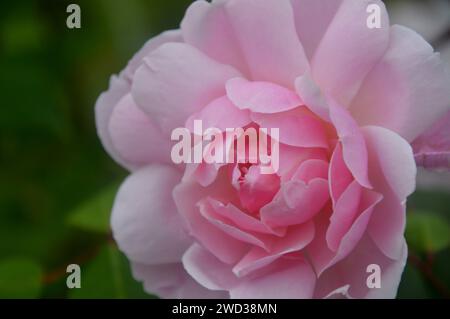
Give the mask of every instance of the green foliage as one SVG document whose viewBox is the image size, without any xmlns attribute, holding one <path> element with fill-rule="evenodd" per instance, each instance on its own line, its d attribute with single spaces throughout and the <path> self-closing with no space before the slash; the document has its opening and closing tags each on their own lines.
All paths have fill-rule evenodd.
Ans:
<svg viewBox="0 0 450 319">
<path fill-rule="evenodd" d="M 110 215 L 113 201 L 117 191 L 117 187 L 116 185 L 108 187 L 92 198 L 83 203 L 68 215 L 68 224 L 84 230 L 102 233 L 108 233 L 110 229 L 109 224 Z"/>
<path fill-rule="evenodd" d="M 0 261 L 0 298 L 35 298 L 39 296 L 41 288 L 42 278 L 42 271 L 40 266 L 35 262 L 31 260 L 22 258 L 12 258 Z"/>
<path fill-rule="evenodd" d="M 407 222 L 406 237 L 411 249 L 420 253 L 434 253 L 446 248 L 450 243 L 450 227 L 447 221 L 443 217 L 433 213 L 427 212 L 416 212 L 408 214 L 407 218 Z"/>
</svg>

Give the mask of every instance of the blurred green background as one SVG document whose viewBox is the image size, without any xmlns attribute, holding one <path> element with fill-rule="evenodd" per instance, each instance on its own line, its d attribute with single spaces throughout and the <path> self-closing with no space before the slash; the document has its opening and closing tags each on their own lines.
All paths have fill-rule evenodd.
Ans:
<svg viewBox="0 0 450 319">
<path fill-rule="evenodd" d="M 110 75 L 119 72 L 130 58 L 148 39 L 164 30 L 177 28 L 191 0 L 83 0 L 73 1 L 37 1 L 0 1 L 0 265 L 0 298 L 22 297 L 31 298 L 150 298 L 143 291 L 141 285 L 132 279 L 127 261 L 117 249 L 109 234 L 109 215 L 115 191 L 127 173 L 110 159 L 101 146 L 95 132 L 93 107 L 99 94 L 107 88 Z M 419 191 L 411 199 L 409 206 L 408 239 L 411 256 L 399 290 L 399 298 L 435 298 L 449 297 L 450 281 L 450 254 L 449 243 L 450 201 L 448 193 Z M 66 286 L 66 266 L 72 262 L 82 266 L 82 289 L 69 290 Z M 66 28 L 66 6 L 73 2 L 80 4 L 82 29 L 71 29 Z"/>
</svg>

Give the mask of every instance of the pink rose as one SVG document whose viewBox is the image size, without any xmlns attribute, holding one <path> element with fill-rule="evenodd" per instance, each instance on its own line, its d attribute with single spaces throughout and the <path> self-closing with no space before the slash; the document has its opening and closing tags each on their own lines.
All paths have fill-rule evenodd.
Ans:
<svg viewBox="0 0 450 319">
<path fill-rule="evenodd" d="M 191 298 L 321 298 L 325 297 L 394 298 L 408 256 L 404 238 L 406 198 L 414 191 L 416 174 L 415 156 L 419 164 L 449 168 L 449 122 L 450 96 L 450 74 L 431 47 L 415 32 L 400 26 L 390 26 L 385 6 L 381 1 L 357 0 L 217 0 L 212 3 L 197 1 L 190 6 L 179 30 L 166 32 L 150 40 L 119 76 L 111 78 L 110 89 L 101 95 L 96 106 L 98 134 L 110 155 L 132 173 L 118 191 L 112 214 L 112 230 L 119 247 L 131 261 L 134 277 L 143 282 L 146 290 L 162 297 Z M 280 162 L 277 174 L 261 174 L 258 164 L 173 164 L 171 133 L 175 128 L 189 127 L 193 120 L 201 120 L 210 127 L 251 127 L 280 128 Z M 368 4 L 378 4 L 381 13 L 380 28 L 368 28 Z M 367 285 L 374 265 L 382 272 L 379 288 Z"/>
</svg>

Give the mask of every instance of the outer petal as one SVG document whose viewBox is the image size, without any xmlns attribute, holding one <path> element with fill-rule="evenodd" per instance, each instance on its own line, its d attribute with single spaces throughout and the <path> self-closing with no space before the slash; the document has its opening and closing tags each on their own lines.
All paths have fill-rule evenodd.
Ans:
<svg viewBox="0 0 450 319">
<path fill-rule="evenodd" d="M 435 168 L 450 169 L 450 110 L 445 116 L 434 124 L 424 133 L 415 140 L 412 144 L 417 165 L 419 165 L 431 169 Z"/>
<path fill-rule="evenodd" d="M 276 113 L 291 110 L 301 105 L 302 103 L 298 96 L 292 91 L 281 86 L 268 82 L 254 82 L 248 81 L 242 78 L 235 78 L 228 81 L 226 85 L 227 96 L 239 109 L 248 109 L 254 112 L 265 113 Z"/>
<path fill-rule="evenodd" d="M 95 116 L 97 133 L 105 149 L 114 160 L 121 165 L 130 170 L 134 168 L 131 164 L 123 160 L 115 148 L 114 148 L 108 128 L 111 115 L 116 105 L 130 90 L 130 84 L 125 79 L 115 76 L 111 76 L 110 82 L 108 91 L 101 94 L 96 103 L 95 108 Z"/>
<path fill-rule="evenodd" d="M 312 74 L 314 79 L 327 95 L 333 96 L 341 105 L 347 106 L 358 91 L 366 75 L 382 57 L 388 45 L 389 39 L 389 24 L 387 12 L 382 1 L 370 0 L 362 0 L 358 1 L 346 0 L 340 6 L 318 45 L 311 63 Z M 381 28 L 368 28 L 367 23 L 370 14 L 366 11 L 370 3 L 379 5 L 381 16 Z"/>
<path fill-rule="evenodd" d="M 116 76 L 111 77 L 108 91 L 101 94 L 96 103 L 95 110 L 97 131 L 104 147 L 113 159 L 121 165 L 130 170 L 136 169 L 136 164 L 128 162 L 121 157 L 113 145 L 110 137 L 108 128 L 111 115 L 116 105 L 131 89 L 131 83 L 136 69 L 141 64 L 144 57 L 164 43 L 171 42 L 182 42 L 180 30 L 170 30 L 172 31 L 167 31 L 149 40 L 144 46 L 130 61 L 127 66 L 118 77 Z"/>
<path fill-rule="evenodd" d="M 308 63 L 302 46 L 296 34 L 292 8 L 288 0 L 232 0 L 228 1 L 216 1 L 211 4 L 203 2 L 195 3 L 190 7 L 182 24 L 183 35 L 187 43 L 190 43 L 220 62 L 230 64 L 249 74 L 251 79 L 255 80 L 270 81 L 289 87 L 293 87 L 294 79 L 305 72 L 308 68 Z"/>
<path fill-rule="evenodd" d="M 143 282 L 145 291 L 151 294 L 155 294 L 162 298 L 179 299 L 204 299 L 229 298 L 228 293 L 221 291 L 212 291 L 200 285 L 186 273 L 181 263 L 154 265 L 148 265 L 136 263 L 132 263 L 132 272 L 134 277 L 138 280 Z"/>
<path fill-rule="evenodd" d="M 354 100 L 351 107 L 351 112 L 360 125 L 375 125 L 385 127 L 396 132 L 408 141 L 411 142 L 432 124 L 444 115 L 450 108 L 450 95 L 449 91 L 450 75 L 449 68 L 441 61 L 439 54 L 433 53 L 433 49 L 425 40 L 412 30 L 399 26 L 393 26 L 391 30 L 391 36 L 389 48 L 383 58 L 367 77 L 358 95 Z"/>
<path fill-rule="evenodd" d="M 360 242 L 351 255 L 346 258 L 322 274 L 318 279 L 315 297 L 321 298 L 326 296 L 331 298 L 330 293 L 336 295 L 342 293 L 348 297 L 353 298 L 395 298 L 403 270 L 406 263 L 407 253 L 407 248 L 404 239 L 402 242 L 402 252 L 398 259 L 390 259 L 380 252 L 377 247 L 367 235 Z M 366 282 L 369 275 L 366 268 L 373 263 L 381 267 L 381 288 L 375 288 L 369 289 Z"/>
<path fill-rule="evenodd" d="M 309 59 L 312 59 L 317 48 L 328 29 L 331 23 L 335 17 L 339 8 L 342 4 L 343 0 L 324 1 L 310 0 L 291 0 L 295 18 L 296 30 L 307 55 Z"/>
<path fill-rule="evenodd" d="M 368 177 L 368 157 L 366 145 L 364 138 L 357 124 L 346 109 L 342 108 L 331 100 L 330 107 L 330 117 L 337 131 L 340 140 L 342 144 L 343 156 L 344 161 L 349 170 L 351 171 L 355 179 L 363 186 L 367 188 L 371 188 L 371 184 Z"/>
<path fill-rule="evenodd" d="M 205 130 L 209 128 L 217 128 L 222 131 L 224 131 L 228 128 L 235 128 L 244 127 L 251 122 L 249 110 L 240 110 L 231 102 L 227 96 L 223 96 L 213 101 L 202 109 L 201 111 L 190 116 L 186 123 L 186 127 L 193 132 L 194 130 L 194 120 L 202 120 L 203 129 Z"/>
<path fill-rule="evenodd" d="M 382 252 L 392 259 L 398 259 L 402 252 L 403 236 L 405 225 L 405 205 L 406 197 L 415 190 L 415 186 L 416 168 L 411 147 L 405 140 L 395 133 L 386 129 L 378 127 L 364 127 L 363 131 L 368 148 L 369 156 L 369 167 L 370 177 L 373 182 L 375 190 L 383 194 L 384 198 L 374 211 L 369 227 L 369 233 Z"/>
<path fill-rule="evenodd" d="M 177 170 L 167 166 L 153 165 L 133 173 L 123 184 L 116 197 L 112 213 L 111 222 L 114 237 L 122 251 L 132 260 L 140 263 L 151 264 L 170 263 L 179 262 L 183 253 L 189 246 L 191 241 L 184 229 L 171 196 L 171 191 L 181 177 Z"/>
<path fill-rule="evenodd" d="M 186 252 L 183 257 L 183 264 L 187 272 L 200 284 L 210 290 L 228 290 L 238 284 L 238 278 L 232 273 L 230 265 L 228 265 L 222 262 L 198 244 L 193 244 Z"/>
<path fill-rule="evenodd" d="M 162 45 L 169 42 L 183 42 L 181 30 L 177 29 L 178 30 L 170 30 L 163 32 L 147 41 L 144 45 L 133 57 L 129 62 L 126 68 L 121 75 L 122 76 L 131 82 L 133 80 L 134 74 L 141 64 L 146 56 Z"/>
<path fill-rule="evenodd" d="M 168 136 L 163 136 L 161 131 L 151 119 L 140 109 L 135 104 L 130 94 L 126 94 L 120 101 L 114 109 L 110 118 L 109 127 L 109 131 L 112 143 L 122 159 L 136 167 L 151 163 L 171 163 L 170 154 L 171 141 Z"/>
<path fill-rule="evenodd" d="M 283 259 L 272 264 L 267 273 L 242 281 L 242 283 L 230 291 L 231 298 L 246 299 L 260 299 L 275 298 L 279 299 L 286 298 L 290 299 L 307 298 L 312 298 L 316 279 L 315 275 L 310 265 L 305 261 L 299 260 L 295 261 L 291 261 Z"/>
<path fill-rule="evenodd" d="M 164 132 L 171 132 L 172 128 L 184 126 L 186 119 L 192 114 L 198 111 L 213 100 L 225 94 L 225 82 L 229 79 L 240 75 L 237 70 L 218 63 L 191 46 L 180 43 L 169 43 L 163 45 L 146 57 L 140 68 L 136 71 L 132 89 L 133 97 L 137 104 L 160 125 Z"/>
</svg>

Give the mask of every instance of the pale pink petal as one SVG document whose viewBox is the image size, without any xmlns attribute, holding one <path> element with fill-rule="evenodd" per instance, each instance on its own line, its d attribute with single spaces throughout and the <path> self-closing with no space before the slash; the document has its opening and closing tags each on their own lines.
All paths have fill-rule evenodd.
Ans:
<svg viewBox="0 0 450 319">
<path fill-rule="evenodd" d="M 371 184 L 368 177 L 368 158 L 366 144 L 363 136 L 357 124 L 345 108 L 343 108 L 332 101 L 330 104 L 330 116 L 331 120 L 335 126 L 338 134 L 339 139 L 342 144 L 344 162 L 356 180 L 364 187 L 371 188 Z"/>
<path fill-rule="evenodd" d="M 398 259 L 390 259 L 380 252 L 378 248 L 368 236 L 364 236 L 358 245 L 349 256 L 320 275 L 316 285 L 315 298 L 322 298 L 339 289 L 346 287 L 345 291 L 345 295 L 350 298 L 395 298 L 403 270 L 406 263 L 407 249 L 405 241 L 402 241 L 402 252 Z M 373 264 L 379 265 L 381 272 L 381 288 L 368 288 L 367 283 L 367 279 L 371 273 L 367 271 L 367 267 Z"/>
<path fill-rule="evenodd" d="M 235 239 L 244 243 L 247 243 L 253 246 L 257 246 L 267 250 L 269 249 L 266 243 L 270 238 L 269 236 L 260 234 L 253 233 L 249 231 L 245 231 L 241 229 L 225 218 L 215 212 L 213 208 L 208 201 L 201 201 L 198 206 L 199 206 L 200 214 L 210 223 L 210 227 L 213 226 L 212 228 L 222 232 L 230 237 L 230 238 Z"/>
<path fill-rule="evenodd" d="M 212 290 L 228 290 L 237 285 L 238 283 L 238 278 L 232 273 L 230 265 L 224 263 L 217 258 L 198 244 L 193 244 L 186 252 L 183 256 L 183 265 L 187 272 L 200 284 L 206 288 Z"/>
<path fill-rule="evenodd" d="M 282 185 L 280 190 L 272 202 L 261 208 L 260 212 L 262 221 L 267 225 L 271 227 L 277 227 L 303 223 L 311 219 L 325 205 L 329 198 L 328 187 L 328 182 L 320 177 L 312 180 L 307 184 L 302 181 L 289 181 Z"/>
<path fill-rule="evenodd" d="M 256 113 L 252 114 L 252 118 L 260 127 L 268 129 L 269 136 L 272 128 L 276 128 L 279 129 L 279 141 L 285 144 L 299 147 L 328 148 L 328 143 L 324 128 L 320 120 L 309 114 L 306 114 L 298 109 L 295 109 L 290 111 L 272 114 Z"/>
<path fill-rule="evenodd" d="M 126 254 L 128 258 L 134 261 L 147 264 L 155 264 L 179 262 L 183 253 L 189 246 L 192 241 L 185 230 L 171 196 L 171 191 L 181 178 L 179 171 L 172 167 L 160 165 L 152 165 L 135 172 L 121 186 L 115 200 L 112 212 L 111 223 L 114 237 L 120 249 Z"/>
<path fill-rule="evenodd" d="M 412 149 L 408 142 L 396 133 L 384 128 L 373 126 L 369 126 L 362 129 L 370 156 L 369 157 L 369 162 L 376 162 L 371 165 L 371 172 L 377 171 L 372 175 L 377 175 L 385 180 L 397 197 L 402 203 L 415 189 L 415 180 L 417 171 Z"/>
<path fill-rule="evenodd" d="M 198 111 L 215 99 L 225 94 L 225 84 L 228 79 L 241 75 L 238 71 L 229 66 L 220 64 L 196 49 L 186 44 L 180 43 L 168 43 L 161 46 L 145 58 L 143 63 L 135 73 L 132 90 L 133 97 L 138 106 L 142 108 L 146 113 L 160 125 L 164 132 L 171 132 L 174 127 L 183 127 L 187 118 L 193 113 Z"/>
<path fill-rule="evenodd" d="M 325 161 L 317 159 L 311 159 L 303 162 L 299 165 L 299 167 L 292 177 L 292 180 L 301 180 L 307 183 L 309 183 L 312 179 L 317 178 L 328 179 L 328 163 Z"/>
<path fill-rule="evenodd" d="M 191 44 L 212 58 L 222 63 L 231 65 L 235 67 L 246 75 L 250 75 L 245 55 L 240 46 L 239 32 L 234 29 L 226 5 L 227 1 L 221 0 L 216 0 L 212 3 L 205 1 L 195 1 L 189 6 L 181 23 L 181 29 L 186 43 Z"/>
<path fill-rule="evenodd" d="M 371 126 L 362 128 L 367 143 L 369 154 L 369 167 L 370 177 L 373 182 L 374 189 L 384 195 L 384 199 L 376 208 L 374 212 L 368 229 L 371 236 L 382 252 L 392 259 L 398 259 L 402 252 L 403 239 L 403 235 L 405 227 L 405 205 L 406 197 L 414 191 L 415 187 L 416 167 L 411 147 L 404 139 L 397 134 L 384 128 Z"/>
<path fill-rule="evenodd" d="M 273 234 L 279 236 L 285 236 L 286 228 L 279 228 L 273 229 L 264 224 L 258 219 L 250 215 L 245 213 L 232 204 L 225 205 L 220 202 L 210 198 L 208 200 L 214 209 L 216 213 L 222 216 L 228 218 L 232 222 L 241 228 L 241 229 L 264 234 Z"/>
<path fill-rule="evenodd" d="M 178 30 L 171 30 L 165 31 L 147 41 L 144 45 L 132 58 L 128 63 L 126 69 L 120 74 L 130 82 L 133 80 L 134 74 L 141 64 L 146 56 L 162 45 L 169 42 L 183 42 L 181 30 L 177 29 Z"/>
<path fill-rule="evenodd" d="M 185 126 L 191 131 L 194 132 L 194 120 L 202 120 L 203 131 L 211 128 L 216 128 L 224 132 L 228 128 L 237 128 L 244 127 L 251 122 L 249 110 L 240 110 L 231 102 L 227 96 L 223 96 L 213 101 L 202 109 L 201 111 L 190 116 L 187 121 Z"/>
<path fill-rule="evenodd" d="M 320 148 L 301 148 L 295 147 L 280 143 L 279 146 L 279 157 L 280 165 L 279 169 L 277 173 L 281 178 L 282 181 L 286 181 L 290 179 L 297 168 L 302 162 L 306 160 L 313 159 L 328 160 L 327 150 Z"/>
<path fill-rule="evenodd" d="M 323 272 L 350 254 L 355 248 L 363 236 L 366 232 L 368 225 L 374 211 L 384 196 L 371 190 L 363 189 L 357 212 L 357 216 L 350 228 L 340 240 L 338 248 L 334 251 L 329 248 L 326 236 L 327 231 L 330 226 L 330 219 L 331 213 L 326 211 L 318 216 L 315 220 L 316 226 L 316 234 L 313 240 L 307 248 L 308 254 L 317 274 L 320 276 Z"/>
<path fill-rule="evenodd" d="M 342 196 L 337 201 L 330 219 L 330 224 L 326 234 L 326 238 L 328 246 L 331 250 L 336 251 L 343 237 L 349 230 L 358 214 L 358 209 L 360 205 L 360 199 L 362 192 L 362 187 L 355 181 L 353 181 L 342 194 Z"/>
<path fill-rule="evenodd" d="M 261 269 L 283 256 L 295 252 L 299 252 L 309 244 L 313 240 L 315 232 L 314 222 L 309 222 L 304 224 L 298 225 L 291 227 L 283 238 L 275 238 L 273 241 L 269 251 L 256 247 L 253 248 L 234 266 L 233 271 L 238 277 L 242 277 Z"/>
<path fill-rule="evenodd" d="M 180 263 L 153 265 L 148 265 L 132 262 L 131 265 L 134 278 L 139 281 L 142 281 L 144 285 L 144 290 L 150 294 L 156 294 L 159 298 L 178 299 L 220 299 L 229 298 L 229 294 L 224 291 L 214 291 L 207 289 L 200 285 L 183 269 L 183 265 Z"/>
<path fill-rule="evenodd" d="M 302 103 L 296 93 L 278 85 L 268 82 L 254 82 L 248 81 L 242 78 L 233 78 L 226 83 L 226 87 L 227 95 L 232 102 L 240 109 L 249 109 L 253 112 L 266 113 L 276 113 L 290 110 L 301 105 Z"/>
<path fill-rule="evenodd" d="M 130 94 L 127 94 L 119 101 L 111 115 L 109 125 L 109 130 L 112 143 L 122 159 L 136 167 L 139 167 L 151 163 L 172 163 L 170 158 L 171 148 L 171 142 L 169 136 L 163 136 L 161 131 L 151 119 L 140 109 L 135 104 Z"/>
<path fill-rule="evenodd" d="M 333 201 L 333 207 L 341 195 L 348 186 L 353 180 L 353 177 L 351 173 L 348 169 L 344 161 L 342 151 L 342 147 L 341 143 L 338 143 L 335 148 L 330 161 L 329 172 L 329 177 L 328 177 L 330 189 L 330 194 Z"/>
<path fill-rule="evenodd" d="M 306 73 L 299 77 L 295 81 L 295 88 L 298 95 L 303 102 L 303 104 L 315 114 L 325 121 L 330 121 L 328 101 L 327 97 L 323 93 L 320 87 L 315 82 L 312 78 L 310 72 L 304 72 Z"/>
<path fill-rule="evenodd" d="M 202 1 L 191 6 L 182 24 L 183 35 L 187 42 L 193 45 L 220 62 L 233 65 L 247 74 L 254 80 L 269 81 L 292 88 L 295 78 L 305 72 L 308 68 L 308 62 L 300 42 L 296 33 L 292 8 L 288 0 L 231 0 L 229 1 L 218 1 L 208 4 Z"/>
<path fill-rule="evenodd" d="M 360 125 L 374 125 L 384 127 L 396 132 L 409 142 L 411 142 L 439 119 L 447 113 L 450 108 L 450 96 L 449 92 L 450 70 L 440 58 L 438 53 L 433 53 L 432 47 L 419 35 L 410 29 L 399 26 L 392 26 L 391 31 L 390 46 L 383 58 L 367 77 L 358 95 L 354 100 L 351 107 L 351 112 Z"/>
<path fill-rule="evenodd" d="M 365 77 L 368 73 L 382 57 L 388 45 L 389 39 L 389 21 L 385 6 L 382 1 L 372 0 L 362 0 L 358 1 L 348 0 L 343 2 L 335 14 L 315 51 L 311 64 L 312 75 L 314 79 L 326 94 L 332 96 L 340 104 L 347 107 L 359 89 Z M 368 28 L 367 23 L 369 15 L 366 10 L 370 4 L 377 4 L 381 12 L 381 28 Z"/>
<path fill-rule="evenodd" d="M 450 110 L 446 115 L 435 123 L 424 133 L 414 140 L 412 144 L 417 165 L 423 166 L 428 169 L 450 169 Z"/>
<path fill-rule="evenodd" d="M 264 274 L 241 281 L 240 285 L 230 290 L 230 294 L 231 298 L 242 299 L 281 299 L 285 298 L 294 299 L 312 298 L 314 290 L 316 279 L 315 275 L 310 265 L 305 261 L 300 261 L 280 260 L 270 266 L 274 268 Z"/>
<path fill-rule="evenodd" d="M 188 226 L 190 234 L 197 239 L 200 244 L 223 262 L 230 264 L 237 262 L 249 250 L 249 245 L 231 237 L 219 230 L 201 215 L 197 204 L 203 199 L 210 197 L 227 203 L 237 199 L 235 198 L 234 189 L 227 185 L 225 180 L 226 176 L 219 175 L 216 181 L 208 187 L 203 187 L 194 182 L 183 182 L 176 186 L 173 192 L 173 197 L 177 206 L 178 210 Z"/>
<path fill-rule="evenodd" d="M 110 80 L 109 89 L 105 92 L 101 94 L 96 103 L 95 108 L 95 117 L 97 133 L 105 149 L 112 158 L 118 163 L 129 170 L 135 169 L 134 165 L 128 163 L 119 155 L 118 151 L 114 148 L 108 128 L 111 115 L 118 102 L 130 91 L 130 84 L 123 78 L 115 76 L 112 76 Z"/>
<path fill-rule="evenodd" d="M 311 0 L 291 0 L 294 12 L 296 28 L 299 38 L 309 59 L 312 59 L 317 48 L 341 5 L 344 0 L 323 1 Z"/>
</svg>

